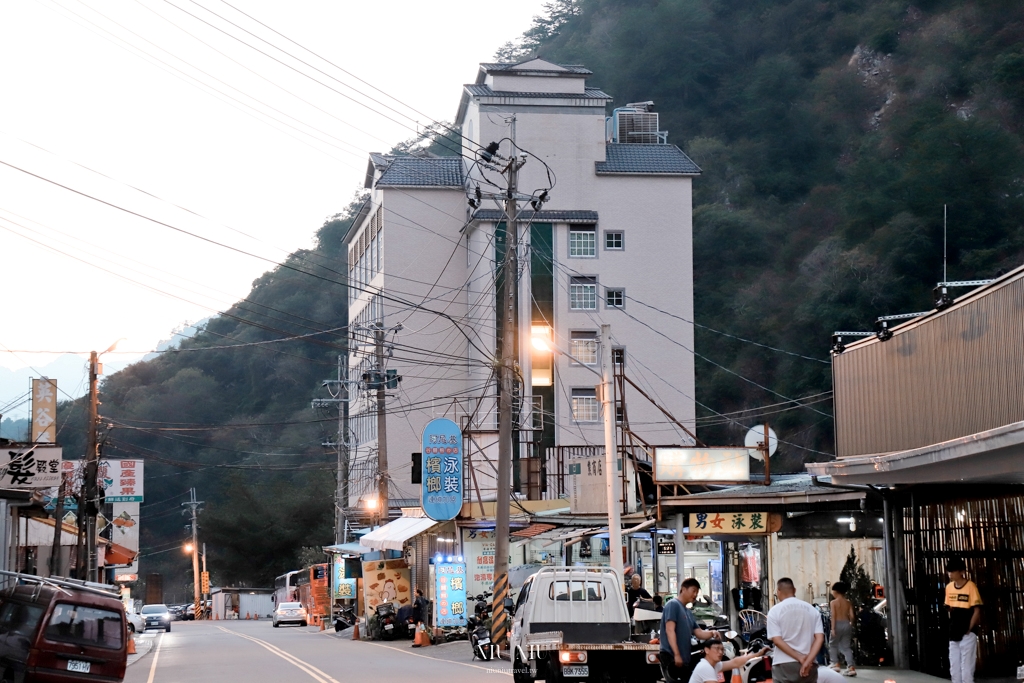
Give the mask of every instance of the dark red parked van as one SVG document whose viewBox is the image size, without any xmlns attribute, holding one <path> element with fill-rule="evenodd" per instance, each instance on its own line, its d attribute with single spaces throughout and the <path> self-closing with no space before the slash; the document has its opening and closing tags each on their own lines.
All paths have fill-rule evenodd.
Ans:
<svg viewBox="0 0 1024 683">
<path fill-rule="evenodd" d="M 43 578 L 43 583 L 22 585 L 0 591 L 0 683 L 21 683 L 110 682 L 123 680 L 127 662 L 127 628 L 123 605 L 113 593 L 66 583 L 55 584 Z"/>
</svg>

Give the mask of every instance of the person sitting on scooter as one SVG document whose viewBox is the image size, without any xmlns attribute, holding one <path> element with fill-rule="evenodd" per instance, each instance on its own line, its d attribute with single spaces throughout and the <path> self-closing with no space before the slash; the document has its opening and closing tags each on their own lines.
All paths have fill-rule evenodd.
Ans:
<svg viewBox="0 0 1024 683">
<path fill-rule="evenodd" d="M 768 651 L 767 647 L 757 653 L 751 652 L 733 659 L 726 662 L 722 661 L 725 654 L 725 648 L 723 642 L 716 637 L 703 642 L 704 658 L 697 662 L 688 683 L 718 683 L 718 676 L 720 672 L 740 668 L 752 659 L 763 655 Z"/>
</svg>

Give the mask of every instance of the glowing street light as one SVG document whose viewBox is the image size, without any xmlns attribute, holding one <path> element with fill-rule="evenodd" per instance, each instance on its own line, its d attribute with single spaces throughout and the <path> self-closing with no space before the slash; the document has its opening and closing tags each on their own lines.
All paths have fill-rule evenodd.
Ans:
<svg viewBox="0 0 1024 683">
<path fill-rule="evenodd" d="M 190 543 L 186 543 L 183 548 L 184 552 L 188 553 L 192 553 L 194 550 L 194 546 Z"/>
</svg>

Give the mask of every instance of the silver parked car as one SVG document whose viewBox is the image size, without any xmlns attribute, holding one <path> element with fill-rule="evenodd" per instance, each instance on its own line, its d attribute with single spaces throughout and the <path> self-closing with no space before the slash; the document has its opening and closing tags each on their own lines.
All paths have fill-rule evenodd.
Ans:
<svg viewBox="0 0 1024 683">
<path fill-rule="evenodd" d="M 307 613 L 300 602 L 286 602 L 278 605 L 274 612 L 272 617 L 273 627 L 277 627 L 283 623 L 291 623 L 303 626 L 307 626 Z"/>
</svg>

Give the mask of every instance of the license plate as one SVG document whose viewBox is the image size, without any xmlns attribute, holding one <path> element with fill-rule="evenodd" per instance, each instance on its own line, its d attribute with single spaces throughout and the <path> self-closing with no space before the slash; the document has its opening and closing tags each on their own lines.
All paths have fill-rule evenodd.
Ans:
<svg viewBox="0 0 1024 683">
<path fill-rule="evenodd" d="M 385 624 L 384 627 L 385 630 L 392 630 L 394 627 L 394 625 L 392 624 Z"/>
<path fill-rule="evenodd" d="M 89 662 L 74 660 L 69 660 L 67 666 L 67 670 L 70 671 L 84 673 L 90 673 L 91 663 Z"/>
<path fill-rule="evenodd" d="M 1018 666 L 1017 669 L 1017 673 L 1016 678 L 1019 680 L 1024 680 L 1024 666 Z"/>
<path fill-rule="evenodd" d="M 589 677 L 589 665 L 581 665 L 579 666 L 562 666 L 562 677 Z"/>
</svg>

